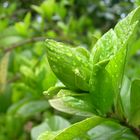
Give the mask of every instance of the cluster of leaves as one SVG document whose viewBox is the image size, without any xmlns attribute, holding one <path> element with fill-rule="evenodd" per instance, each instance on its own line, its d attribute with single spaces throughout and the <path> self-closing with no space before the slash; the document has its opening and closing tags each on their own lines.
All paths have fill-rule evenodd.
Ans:
<svg viewBox="0 0 140 140">
<path fill-rule="evenodd" d="M 46 39 L 47 55 L 50 66 L 55 74 L 64 85 L 52 87 L 47 91 L 43 93 L 51 98 L 49 101 L 52 106 L 57 109 L 64 112 L 81 115 L 88 116 L 94 116 L 89 118 L 75 124 L 71 125 L 63 130 L 55 131 L 49 131 L 45 132 L 39 136 L 38 140 L 47 140 L 51 139 L 56 140 L 68 139 L 66 140 L 79 139 L 86 139 L 82 137 L 86 137 L 89 139 L 100 139 L 101 137 L 107 140 L 111 138 L 112 140 L 119 139 L 127 139 L 138 140 L 140 130 L 139 128 L 140 122 L 139 105 L 140 93 L 139 95 L 140 85 L 140 79 L 135 79 L 132 81 L 129 80 L 124 70 L 129 56 L 130 45 L 135 36 L 140 19 L 139 12 L 140 14 L 140 7 L 130 13 L 127 17 L 122 20 L 112 29 L 111 29 L 100 38 L 94 45 L 90 54 L 85 48 L 79 47 L 73 48 L 65 44 L 51 40 Z M 137 135 L 133 134 L 130 129 L 134 130 Z M 120 123 L 124 123 L 124 126 L 121 126 Z M 99 129 L 104 130 L 103 132 Z M 97 131 L 98 129 L 100 133 Z M 108 129 L 104 128 L 107 127 Z"/>
<path fill-rule="evenodd" d="M 99 84 L 102 77 L 111 73 L 107 67 L 119 49 L 117 47 L 124 48 L 122 45 L 118 45 L 115 38 L 118 38 L 115 31 L 109 31 L 103 40 L 107 37 L 114 35 L 114 39 L 112 42 L 116 44 L 116 52 L 112 49 L 112 45 L 101 41 L 100 44 L 95 44 L 102 34 L 115 24 L 118 20 L 127 14 L 135 5 L 139 5 L 139 2 L 119 1 L 114 0 L 110 1 L 86 0 L 44 0 L 40 1 L 34 0 L 12 0 L 8 1 L 2 0 L 0 2 L 0 86 L 0 139 L 4 140 L 11 139 L 16 139 L 20 140 L 31 139 L 36 140 L 41 133 L 48 130 L 47 135 L 45 132 L 45 137 L 55 137 L 56 131 L 60 131 L 74 123 L 92 115 L 97 114 L 104 117 L 112 113 L 112 104 L 116 102 L 109 100 L 108 104 L 103 109 L 102 98 L 97 105 L 96 99 L 101 98 L 94 94 L 94 90 L 97 92 L 101 92 L 110 83 L 106 83 L 104 87 L 99 87 L 105 83 Z M 104 133 L 109 132 L 112 128 L 116 134 L 116 132 L 121 135 L 122 130 L 131 133 L 130 130 L 114 122 L 106 121 L 100 117 L 95 116 L 84 121 L 79 124 L 71 125 L 74 128 L 68 128 L 67 133 L 76 132 L 69 137 L 70 138 L 79 136 L 85 139 L 93 139 L 97 136 L 102 137 L 98 129 Z M 104 122 L 92 130 L 86 135 L 82 136 L 74 130 L 80 125 L 85 126 L 89 120 L 91 122 L 91 126 L 93 127 L 100 123 L 100 119 Z M 135 69 L 130 68 L 138 65 L 137 54 L 132 61 L 127 65 L 128 69 L 127 74 L 129 78 L 139 76 L 139 67 Z M 90 54 L 83 46 L 85 46 L 90 50 L 94 46 L 96 47 L 101 44 L 105 44 L 105 46 L 110 45 L 109 55 L 106 59 L 107 54 L 103 54 L 105 48 L 95 51 Z M 48 60 L 46 57 L 46 50 L 44 46 L 44 42 L 45 38 L 50 38 L 66 42 L 72 45 L 66 45 L 50 40 L 46 40 L 48 56 Z M 131 82 L 125 77 L 123 87 L 121 91 L 123 97 L 127 91 L 126 91 L 125 87 L 131 87 Z M 135 54 L 139 48 L 139 40 L 137 40 L 130 51 L 131 55 Z M 112 98 L 116 99 L 117 91 L 114 91 L 114 84 L 112 87 L 113 97 L 109 94 Z M 54 111 L 50 104 L 57 109 L 63 112 L 70 113 L 71 115 Z M 96 60 L 90 56 L 98 56 L 98 53 L 102 55 L 96 62 L 92 60 Z M 42 92 L 46 90 L 48 91 L 43 93 L 50 99 L 49 102 L 45 99 Z M 82 133 L 86 133 L 91 127 L 87 126 L 87 128 L 85 127 Z M 77 46 L 82 43 L 81 47 L 73 48 L 73 45 Z M 57 45 L 64 46 L 58 51 Z M 91 88 L 93 83 L 97 89 Z M 124 115 L 121 115 L 122 118 L 128 118 Z M 57 81 L 56 75 L 61 80 Z M 50 68 L 48 61 L 49 60 L 52 70 Z M 95 76 L 92 70 L 95 69 Z M 91 99 L 95 100 L 94 105 Z M 104 69 L 108 70 L 104 74 Z M 126 99 L 123 103 L 124 105 L 127 101 Z M 134 29 L 136 25 L 132 24 Z M 100 71 L 103 74 L 99 76 Z M 91 98 L 91 96 L 95 96 L 96 98 Z M 52 59 L 56 57 L 58 60 Z M 64 73 L 65 69 L 68 73 Z M 102 90 L 98 91 L 98 87 Z M 107 131 L 103 131 L 105 127 Z M 93 63 L 95 63 L 94 68 L 93 67 Z M 104 93 L 100 95 L 105 96 Z M 95 119 L 96 123 L 92 120 Z M 129 36 L 126 31 L 127 36 Z"/>
</svg>

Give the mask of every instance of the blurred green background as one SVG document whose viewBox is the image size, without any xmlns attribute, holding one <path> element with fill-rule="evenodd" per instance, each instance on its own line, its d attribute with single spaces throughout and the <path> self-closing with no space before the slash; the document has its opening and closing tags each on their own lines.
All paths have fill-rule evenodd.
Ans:
<svg viewBox="0 0 140 140">
<path fill-rule="evenodd" d="M 42 93 L 52 86 L 59 83 L 59 82 L 51 70 L 47 61 L 44 43 L 45 38 L 49 38 L 68 43 L 76 46 L 80 45 L 90 50 L 92 45 L 104 33 L 114 26 L 118 21 L 126 16 L 131 10 L 140 5 L 140 0 L 64 0 L 0 0 L 0 140 L 35 140 L 39 134 L 45 130 L 58 130 L 67 126 L 71 123 L 73 123 L 83 118 L 55 111 L 49 104 L 47 100 Z M 140 55 L 139 51 L 140 45 L 140 39 L 138 39 L 132 43 L 131 58 L 126 70 L 130 78 L 140 77 Z"/>
</svg>

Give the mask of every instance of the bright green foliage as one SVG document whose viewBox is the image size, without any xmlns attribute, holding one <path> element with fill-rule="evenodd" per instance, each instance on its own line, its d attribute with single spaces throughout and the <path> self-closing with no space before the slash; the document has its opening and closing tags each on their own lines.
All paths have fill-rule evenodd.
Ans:
<svg viewBox="0 0 140 140">
<path fill-rule="evenodd" d="M 51 105 L 52 106 L 56 109 L 60 111 L 65 112 L 72 114 L 84 116 L 91 116 L 94 112 L 92 104 L 90 102 L 90 98 L 89 94 L 81 93 L 83 94 L 78 94 L 75 92 L 69 90 L 63 89 L 61 89 L 58 93 L 56 98 L 49 100 L 49 101 Z"/>
<path fill-rule="evenodd" d="M 128 78 L 127 76 L 124 76 L 122 84 L 121 92 L 120 92 L 122 107 L 123 105 L 123 114 L 125 118 L 130 118 L 130 95 L 131 91 L 130 93 L 131 89 L 131 82 Z"/>
<path fill-rule="evenodd" d="M 92 102 L 94 105 L 96 109 L 99 114 L 103 114 L 107 112 L 111 111 L 111 107 L 113 103 L 114 93 L 114 91 L 112 83 L 111 75 L 109 75 L 109 74 L 105 68 L 108 62 L 109 61 L 103 61 L 105 62 L 96 63 L 93 68 L 93 70 L 90 81 L 90 93 L 92 98 Z"/>
<path fill-rule="evenodd" d="M 138 140 L 138 138 L 133 134 L 129 128 L 125 127 L 122 126 L 115 122 L 109 120 L 107 121 L 106 121 L 102 123 L 96 127 L 92 129 L 88 132 L 89 138 L 89 139 L 93 140 L 91 139 L 100 140 L 102 139 L 107 140 Z"/>
<path fill-rule="evenodd" d="M 139 105 L 139 93 L 140 87 L 139 83 L 140 75 L 140 63 L 139 54 L 140 42 L 138 29 L 139 29 L 140 10 L 139 6 L 125 18 L 126 14 L 139 4 L 138 0 L 132 2 L 124 0 L 120 1 L 114 0 L 110 1 L 100 0 L 102 1 L 84 0 L 43 0 L 39 1 L 35 0 L 28 1 L 12 0 L 8 1 L 2 0 L 0 2 L 0 140 L 35 140 L 39 139 L 44 140 L 58 139 L 91 140 L 93 139 L 98 140 L 138 140 L 140 136 Z M 63 41 L 64 43 L 53 41 L 55 40 Z M 114 27 L 117 21 L 120 22 Z M 46 40 L 46 43 L 44 38 L 51 38 Z"/>
<path fill-rule="evenodd" d="M 57 116 L 54 116 L 47 118 L 44 122 L 37 126 L 33 128 L 31 132 L 31 136 L 33 140 L 37 140 L 38 137 L 42 132 L 47 131 L 46 133 L 49 133 L 47 134 L 51 135 L 54 133 L 50 131 L 56 131 L 62 129 L 63 129 L 69 126 L 70 124 L 67 120 L 61 117 L 56 115 Z M 51 136 L 47 136 L 49 140 L 49 137 L 51 137 Z"/>
<path fill-rule="evenodd" d="M 32 8 L 37 12 L 43 16 L 45 18 L 46 17 L 50 20 L 51 19 L 55 9 L 55 0 L 46 0 L 39 6 L 41 7 L 34 5 L 32 5 Z"/>
<path fill-rule="evenodd" d="M 51 106 L 60 111 L 64 112 L 71 113 L 83 116 L 95 114 L 104 117 L 110 114 L 109 117 L 113 117 L 120 121 L 130 124 L 134 126 L 139 126 L 139 109 L 138 102 L 140 85 L 138 80 L 132 83 L 131 92 L 130 89 L 130 84 L 129 80 L 125 75 L 125 69 L 127 62 L 128 50 L 135 33 L 136 33 L 140 18 L 139 14 L 140 10 L 140 7 L 133 11 L 124 19 L 119 22 L 115 27 L 116 28 L 110 30 L 101 37 L 94 45 L 90 54 L 83 48 L 78 47 L 74 48 L 62 43 L 47 39 L 45 43 L 46 47 L 48 60 L 51 68 L 60 81 L 66 86 L 64 87 L 60 87 L 52 88 L 44 94 L 53 98 L 49 100 Z M 82 135 L 90 139 L 96 139 L 105 137 L 106 140 L 110 138 L 114 140 L 121 139 L 127 139 L 138 140 L 128 128 L 121 126 L 117 123 L 109 121 L 109 122 L 100 125 L 105 119 L 100 117 L 94 116 L 78 123 L 72 125 L 66 129 L 55 132 L 46 132 L 40 135 L 39 140 L 46 140 L 50 139 L 55 140 L 59 140 L 63 139 L 70 140 L 75 138 L 80 140 Z M 87 131 L 91 129 L 93 128 L 90 133 L 92 135 L 88 135 Z M 103 136 L 106 131 L 110 135 Z M 101 132 L 100 134 L 96 131 L 100 128 Z M 126 122 L 125 119 L 129 119 Z M 101 130 L 105 128 L 105 131 Z M 97 124 L 97 128 L 95 127 Z"/>
<path fill-rule="evenodd" d="M 60 80 L 69 88 L 75 90 L 79 90 L 88 91 L 89 89 L 88 83 L 90 74 L 89 57 L 89 55 L 87 51 L 83 48 L 71 48 L 70 46 L 66 46 L 65 44 L 53 41 L 54 40 L 46 40 L 45 45 L 46 43 L 47 50 L 47 54 L 49 63 L 53 71 Z"/>
<path fill-rule="evenodd" d="M 131 90 L 130 99 L 131 114 L 130 123 L 134 125 L 135 126 L 139 126 L 140 124 L 140 106 L 139 102 L 140 98 L 140 91 L 139 93 L 140 87 L 140 80 L 136 80 L 132 82 Z"/>
<path fill-rule="evenodd" d="M 63 140 L 63 139 L 67 140 L 71 140 L 75 139 L 77 140 L 94 139 L 99 140 L 103 138 L 105 139 L 103 140 L 109 140 L 109 139 L 113 140 L 124 139 L 134 140 L 138 140 L 138 138 L 134 135 L 133 134 L 128 128 L 124 127 L 123 127 L 115 122 L 97 116 L 93 116 L 93 117 L 86 119 L 80 122 L 74 124 L 69 127 L 64 129 L 64 130 L 50 132 L 48 131 L 43 133 L 39 136 L 38 140 L 50 140 L 48 139 L 55 140 Z"/>
<path fill-rule="evenodd" d="M 114 56 L 113 55 L 117 52 L 118 46 L 118 42 L 117 37 L 114 31 L 112 30 L 114 29 L 111 29 L 101 37 L 96 43 L 93 47 L 91 54 L 93 54 L 90 57 L 92 63 L 94 64 L 98 62 L 102 61 L 106 59 L 112 59 L 110 58 Z"/>
<path fill-rule="evenodd" d="M 77 90 L 79 89 L 85 91 L 89 91 L 92 97 L 92 104 L 96 107 L 97 111 L 103 114 L 109 112 L 112 106 L 114 101 L 117 103 L 122 82 L 127 52 L 128 45 L 126 45 L 134 32 L 137 25 L 136 23 L 138 19 L 133 17 L 137 16 L 137 11 L 139 11 L 139 9 L 135 10 L 127 17 L 115 26 L 115 30 L 111 30 L 107 32 L 104 36 L 100 38 L 94 46 L 90 56 L 85 53 L 78 53 L 79 48 L 75 49 L 69 47 L 64 44 L 55 42 L 56 41 L 48 40 L 46 41 L 47 53 L 48 59 L 51 67 L 54 72 L 59 79 L 69 88 L 73 90 Z M 119 31 L 128 32 L 124 41 L 124 34 L 117 35 Z M 132 21 L 135 22 L 132 25 Z M 89 59 L 90 61 L 91 64 L 89 64 Z M 84 47 L 82 51 L 84 52 Z M 122 42 L 123 39 L 123 44 Z M 90 81 L 89 79 L 90 76 Z"/>
<path fill-rule="evenodd" d="M 128 42 L 132 37 L 132 36 L 135 32 L 137 25 L 139 18 L 133 18 L 136 17 L 140 8 L 138 8 L 131 13 L 124 19 L 118 23 L 115 27 L 114 31 L 112 30 L 111 30 L 105 34 L 102 38 L 97 41 L 93 48 L 91 57 L 93 65 L 92 75 L 97 75 L 98 80 L 100 79 L 99 77 L 100 75 L 101 79 L 99 82 L 102 87 L 94 86 L 93 85 L 97 80 L 94 79 L 94 76 L 91 76 L 90 83 L 90 93 L 93 94 L 93 104 L 104 113 L 105 112 L 110 108 L 114 100 L 114 97 L 116 98 L 115 100 L 118 100 L 120 90 L 122 82 L 122 76 L 123 78 L 125 64 L 127 52 Z M 110 59 L 110 60 L 107 65 L 103 68 L 102 67 L 103 75 L 102 72 L 98 72 L 101 74 L 96 74 L 96 69 L 94 65 L 98 62 L 99 62 L 106 59 Z M 125 37 L 123 33 L 123 32 L 126 32 Z M 104 81 L 104 74 L 106 78 Z"/>
<path fill-rule="evenodd" d="M 38 139 L 39 140 L 48 140 L 48 138 L 52 139 L 53 140 L 63 140 L 63 139 L 67 140 L 71 140 L 78 137 L 83 136 L 84 136 L 87 131 L 103 122 L 104 121 L 106 120 L 102 118 L 97 116 L 93 116 L 93 117 L 86 119 L 80 122 L 74 124 L 69 127 L 64 129 L 63 131 L 59 131 L 56 133 L 53 132 L 51 135 L 51 138 L 49 133 L 49 137 L 46 137 L 45 133 L 41 134 Z"/>
</svg>

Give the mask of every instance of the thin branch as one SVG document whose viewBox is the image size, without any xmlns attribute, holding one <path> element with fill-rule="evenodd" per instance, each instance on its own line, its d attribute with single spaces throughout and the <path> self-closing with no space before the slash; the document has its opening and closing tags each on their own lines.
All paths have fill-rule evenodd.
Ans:
<svg viewBox="0 0 140 140">
<path fill-rule="evenodd" d="M 10 46 L 9 48 L 4 49 L 4 51 L 5 53 L 11 51 L 16 48 L 20 47 L 28 43 L 30 43 L 40 41 L 44 41 L 45 39 L 45 37 L 35 37 L 21 41 L 18 42 L 11 45 Z"/>
</svg>

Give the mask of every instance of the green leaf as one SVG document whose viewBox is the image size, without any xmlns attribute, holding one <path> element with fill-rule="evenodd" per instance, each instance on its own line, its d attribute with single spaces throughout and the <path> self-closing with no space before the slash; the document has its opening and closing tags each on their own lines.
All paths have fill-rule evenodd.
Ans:
<svg viewBox="0 0 140 140">
<path fill-rule="evenodd" d="M 42 15 L 43 15 L 43 9 L 42 11 L 41 7 L 34 5 L 32 5 L 31 8 L 33 9 L 38 13 Z"/>
<path fill-rule="evenodd" d="M 56 109 L 60 111 L 72 114 L 83 116 L 91 116 L 94 112 L 94 108 L 90 101 L 90 97 L 89 94 L 82 93 L 82 94 L 74 92 L 69 90 L 63 89 L 61 89 L 58 93 L 56 98 L 49 100 L 50 105 Z"/>
<path fill-rule="evenodd" d="M 133 134 L 129 128 L 124 127 L 117 123 L 112 121 L 106 121 L 96 127 L 92 129 L 88 132 L 89 138 L 91 140 L 103 140 L 101 139 L 108 140 L 138 140 L 138 137 L 137 137 Z"/>
<path fill-rule="evenodd" d="M 98 63 L 96 62 L 102 61 L 106 59 L 110 59 L 116 52 L 118 47 L 117 37 L 114 31 L 112 30 L 114 29 L 111 29 L 101 37 L 94 46 L 91 53 L 90 59 L 93 64 Z"/>
<path fill-rule="evenodd" d="M 36 140 L 53 140 L 57 134 L 58 134 L 62 131 L 54 131 L 56 132 L 51 131 L 47 131 L 43 133 L 38 137 L 38 139 Z"/>
<path fill-rule="evenodd" d="M 96 63 L 93 67 L 92 76 L 91 74 L 90 83 L 90 92 L 92 99 L 91 98 L 92 102 L 92 103 L 96 109 L 96 111 L 100 114 L 104 114 L 112 110 L 111 109 L 111 108 L 113 104 L 114 94 L 114 93 L 111 77 L 108 72 L 107 72 L 105 68 L 108 62 L 108 59 L 107 61 L 99 62 L 101 63 Z"/>
<path fill-rule="evenodd" d="M 59 116 L 53 116 L 49 118 L 48 118 L 42 123 L 39 125 L 32 128 L 31 133 L 32 140 L 37 140 L 38 136 L 42 133 L 46 131 L 48 131 L 48 133 L 52 133 L 52 131 L 55 131 L 63 129 L 69 126 L 70 124 L 67 120 Z"/>
<path fill-rule="evenodd" d="M 31 99 L 25 98 L 17 102 L 12 104 L 8 109 L 7 114 L 10 115 L 15 115 L 18 109 L 23 105 L 31 101 Z"/>
<path fill-rule="evenodd" d="M 6 126 L 5 124 L 6 131 L 8 135 L 9 139 L 11 137 L 12 138 L 17 137 L 23 133 L 23 127 L 24 123 L 23 119 L 18 116 L 8 115 L 6 115 L 6 121 L 5 119 L 6 123 L 5 121 Z"/>
<path fill-rule="evenodd" d="M 20 67 L 20 71 L 22 75 L 23 74 L 26 78 L 27 77 L 31 79 L 34 79 L 35 77 L 34 73 L 31 67 L 30 67 L 23 65 Z"/>
<path fill-rule="evenodd" d="M 48 98 L 53 98 L 56 94 L 57 96 L 57 94 L 61 89 L 65 89 L 67 87 L 57 86 L 53 86 L 55 87 L 50 87 L 48 90 L 43 92 L 44 95 Z"/>
<path fill-rule="evenodd" d="M 10 35 L 12 36 L 0 37 L 0 45 L 1 43 L 3 47 L 7 46 L 11 46 L 10 45 L 20 41 L 22 41 L 22 37 L 20 36 L 14 35 L 16 36 Z M 9 30 L 10 30 L 10 29 L 9 28 Z"/>
<path fill-rule="evenodd" d="M 57 80 L 56 76 L 54 74 L 51 69 L 49 65 L 49 63 L 46 57 L 45 58 L 45 54 L 41 60 L 40 64 L 37 68 L 36 66 L 35 75 L 35 79 L 37 82 L 39 86 L 41 82 L 42 83 L 41 90 L 42 93 L 42 87 L 44 91 L 45 90 L 56 84 Z"/>
<path fill-rule="evenodd" d="M 17 32 L 21 35 L 26 36 L 28 34 L 27 29 L 27 27 L 26 27 L 24 22 L 18 22 L 15 24 L 15 28 Z"/>
<path fill-rule="evenodd" d="M 69 88 L 75 90 L 79 90 L 88 91 L 89 89 L 89 83 L 88 85 L 90 74 L 89 57 L 87 51 L 83 48 L 73 48 L 62 43 L 57 42 L 52 40 L 48 40 L 47 38 L 45 45 L 46 43 L 47 51 L 47 55 L 49 63 L 53 71 L 58 78 Z"/>
<path fill-rule="evenodd" d="M 134 42 L 130 49 L 130 53 L 129 51 L 130 55 L 131 56 L 132 56 L 136 54 L 140 49 L 140 39 L 139 39 L 135 41 L 135 44 Z"/>
<path fill-rule="evenodd" d="M 29 11 L 29 14 L 28 12 L 24 18 L 24 22 L 27 29 L 28 28 L 31 22 L 31 13 Z"/>
<path fill-rule="evenodd" d="M 140 14 L 139 16 L 140 11 L 140 7 L 138 7 L 129 14 L 128 15 L 127 17 L 122 20 L 116 25 L 114 30 L 115 30 L 116 33 L 119 40 L 120 45 L 121 44 L 125 44 L 129 42 L 128 41 L 131 39 L 133 32 L 134 34 L 134 29 L 136 28 L 138 24 L 137 24 L 140 19 Z"/>
<path fill-rule="evenodd" d="M 115 93 L 114 99 L 114 103 L 116 114 L 118 114 L 121 118 L 123 113 L 122 108 L 122 106 L 120 100 L 120 90 L 122 86 L 122 81 L 124 74 L 124 70 L 126 61 L 127 49 L 126 47 L 122 48 L 121 48 L 117 54 L 112 58 L 106 67 L 106 69 L 110 75 L 112 80 L 112 84 L 114 89 L 114 95 Z"/>
<path fill-rule="evenodd" d="M 130 97 L 131 83 L 127 76 L 124 76 L 122 84 L 122 86 L 120 94 L 121 100 L 120 98 L 122 105 L 125 118 L 129 118 L 130 116 Z"/>
<path fill-rule="evenodd" d="M 117 53 L 109 62 L 106 67 L 106 69 L 110 75 L 112 79 L 113 86 L 116 94 L 118 94 L 121 87 L 122 80 L 124 72 L 125 65 L 126 61 L 127 49 L 128 48 L 124 47 L 120 49 Z"/>
<path fill-rule="evenodd" d="M 51 138 L 53 140 L 71 140 L 75 138 L 77 138 L 81 136 L 84 136 L 87 132 L 87 131 L 96 126 L 100 124 L 105 121 L 105 119 L 97 116 L 92 116 L 94 117 L 88 118 L 80 122 L 74 124 L 67 128 L 66 128 L 62 131 L 56 133 L 52 133 Z M 38 139 L 39 140 L 49 140 L 46 136 L 45 138 L 45 133 L 44 133 L 40 135 Z"/>
<path fill-rule="evenodd" d="M 40 8 L 42 9 L 43 15 L 43 16 L 48 18 L 50 20 L 53 15 L 55 8 L 55 0 L 46 0 L 41 4 Z"/>
<path fill-rule="evenodd" d="M 43 111 L 49 107 L 49 105 L 47 101 L 43 100 L 39 100 L 37 101 L 31 101 L 22 105 L 17 111 L 16 114 L 21 116 L 22 118 L 26 119 L 33 116 L 34 115 Z"/>
<path fill-rule="evenodd" d="M 113 99 L 115 102 L 115 107 L 118 113 L 118 114 L 122 114 L 122 107 L 120 104 L 120 95 L 119 95 L 122 84 L 122 82 L 126 60 L 128 46 L 129 41 L 132 37 L 135 32 L 137 25 L 140 16 L 137 15 L 140 8 L 138 8 L 131 13 L 124 19 L 118 23 L 115 27 L 114 32 L 112 29 L 110 30 L 99 39 L 93 48 L 91 53 L 90 60 L 93 66 L 92 73 L 90 80 L 90 93 L 92 93 L 94 99 L 93 103 L 97 109 L 103 113 L 107 112 L 111 106 Z M 98 63 L 106 60 L 109 59 L 109 60 L 108 64 L 103 68 L 99 68 L 102 66 L 95 65 Z M 110 99 L 111 97 L 111 100 L 105 100 L 109 98 Z M 115 96 L 115 101 L 114 99 Z"/>
<path fill-rule="evenodd" d="M 114 57 L 111 59 L 106 68 L 110 75 L 111 75 L 114 88 L 116 97 L 115 98 L 115 106 L 117 114 L 119 114 L 121 116 L 123 114 L 122 110 L 122 106 L 120 102 L 120 90 L 122 85 L 122 81 L 124 73 L 125 64 L 126 64 L 127 51 L 129 46 L 129 42 L 133 36 L 134 32 L 135 33 L 137 25 L 139 18 L 139 17 L 135 15 L 139 14 L 137 13 L 140 9 L 140 8 L 137 8 L 129 14 L 126 18 L 121 21 L 116 25 L 114 30 L 118 38 L 119 45 L 118 50 Z M 136 17 L 138 18 L 135 18 Z"/>
<path fill-rule="evenodd" d="M 130 123 L 134 125 L 135 126 L 139 126 L 140 124 L 140 102 L 139 104 L 140 98 L 140 80 L 134 80 L 132 83 L 131 87 L 130 102 L 131 110 L 131 114 Z"/>
</svg>

